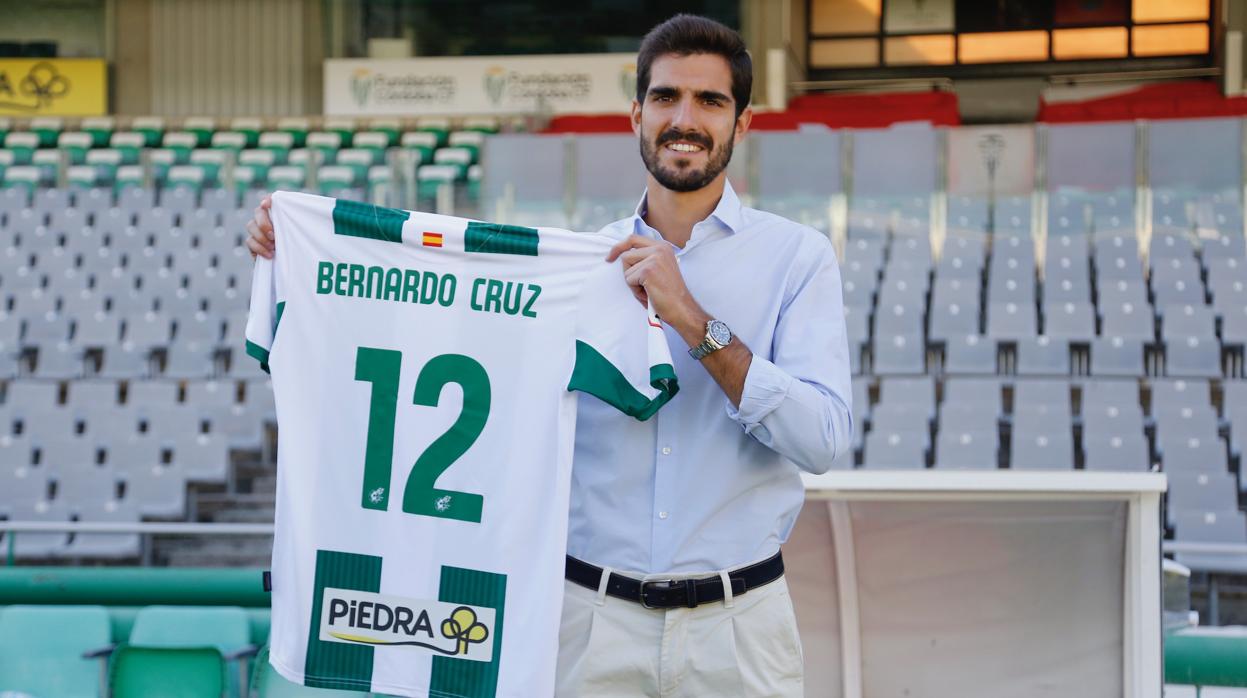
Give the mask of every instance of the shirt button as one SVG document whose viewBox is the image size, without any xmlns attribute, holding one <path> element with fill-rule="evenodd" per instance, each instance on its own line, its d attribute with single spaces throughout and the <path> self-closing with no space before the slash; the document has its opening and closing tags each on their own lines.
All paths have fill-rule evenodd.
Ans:
<svg viewBox="0 0 1247 698">
<path fill-rule="evenodd" d="M 662 450 L 662 454 L 665 455 L 670 455 L 672 451 L 673 450 L 669 447 L 663 447 Z"/>
<path fill-rule="evenodd" d="M 668 512 L 664 511 L 660 512 L 659 513 L 659 518 L 664 520 L 668 518 Z"/>
</svg>

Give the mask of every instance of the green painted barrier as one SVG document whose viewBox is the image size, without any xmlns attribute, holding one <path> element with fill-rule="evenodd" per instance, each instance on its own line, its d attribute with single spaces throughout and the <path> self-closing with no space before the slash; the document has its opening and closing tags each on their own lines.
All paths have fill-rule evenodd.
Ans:
<svg viewBox="0 0 1247 698">
<path fill-rule="evenodd" d="M 270 593 L 263 591 L 260 569 L 174 568 L 121 568 L 12 567 L 0 569 L 0 605 L 19 604 L 96 604 L 108 606 L 137 606 L 157 604 L 190 605 L 229 605 L 267 609 L 270 604 Z"/>
<path fill-rule="evenodd" d="M 1247 628 L 1237 627 L 1197 627 L 1179 631 L 1165 636 L 1164 654 L 1166 683 L 1205 686 L 1247 687 Z"/>
</svg>

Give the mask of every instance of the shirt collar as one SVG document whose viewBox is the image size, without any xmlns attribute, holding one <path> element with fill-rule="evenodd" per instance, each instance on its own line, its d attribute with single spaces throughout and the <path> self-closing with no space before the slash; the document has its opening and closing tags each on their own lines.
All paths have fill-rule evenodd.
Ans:
<svg viewBox="0 0 1247 698">
<path fill-rule="evenodd" d="M 741 226 L 742 210 L 742 205 L 729 180 L 725 180 L 723 193 L 717 205 L 708 218 L 713 218 L 719 221 L 728 232 L 739 232 Z M 642 235 L 648 226 L 642 218 L 647 212 L 647 199 L 648 191 L 645 191 L 640 199 L 631 218 L 633 232 Z"/>
</svg>

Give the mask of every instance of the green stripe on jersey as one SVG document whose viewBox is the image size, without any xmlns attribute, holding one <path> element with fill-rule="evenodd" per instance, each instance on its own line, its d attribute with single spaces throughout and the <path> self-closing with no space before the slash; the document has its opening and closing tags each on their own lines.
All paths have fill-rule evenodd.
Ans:
<svg viewBox="0 0 1247 698">
<path fill-rule="evenodd" d="M 479 222 L 469 222 L 465 234 L 465 248 L 466 252 L 491 253 L 530 256 L 538 256 L 539 230 L 531 228 Z"/>
<path fill-rule="evenodd" d="M 382 557 L 334 551 L 317 550 L 314 587 L 304 671 L 304 684 L 309 687 L 368 691 L 371 687 L 373 669 L 374 647 L 323 641 L 319 640 L 324 588 L 331 588 L 373 592 L 379 592 L 382 566 Z"/>
<path fill-rule="evenodd" d="M 333 214 L 334 230 L 335 234 L 365 238 L 397 243 L 402 243 L 402 227 L 411 214 L 404 210 L 382 207 L 353 201 L 338 199 L 335 203 Z"/>
<path fill-rule="evenodd" d="M 491 608 L 495 609 L 492 661 L 486 663 L 439 656 L 433 656 L 428 695 L 439 697 L 453 696 L 461 698 L 491 698 L 496 695 L 499 668 L 502 657 L 502 644 L 506 589 L 506 575 L 442 565 L 438 601 Z"/>
<path fill-rule="evenodd" d="M 660 392 L 652 400 L 636 389 L 617 367 L 591 346 L 577 339 L 575 363 L 572 376 L 567 389 L 571 391 L 581 391 L 595 396 L 622 412 L 639 420 L 647 420 L 679 391 L 678 382 L 671 364 L 650 366 L 649 385 Z"/>
</svg>

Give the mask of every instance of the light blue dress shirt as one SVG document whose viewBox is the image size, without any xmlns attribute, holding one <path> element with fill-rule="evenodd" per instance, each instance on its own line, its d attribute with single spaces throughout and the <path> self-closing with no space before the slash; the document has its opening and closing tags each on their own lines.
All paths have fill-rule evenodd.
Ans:
<svg viewBox="0 0 1247 698">
<path fill-rule="evenodd" d="M 640 422 L 591 397 L 579 397 L 572 479 L 568 553 L 588 562 L 635 574 L 706 572 L 731 569 L 772 556 L 787 538 L 805 498 L 800 470 L 821 473 L 851 444 L 851 384 L 840 276 L 836 256 L 827 237 L 809 227 L 742 205 L 729 183 L 713 213 L 694 226 L 689 242 L 674 251 L 688 288 L 707 313 L 723 321 L 754 352 L 738 410 L 701 364 L 688 355 L 685 341 L 670 327 L 665 328 L 680 386 L 679 393 L 650 420 Z M 662 236 L 643 221 L 646 200 L 643 196 L 634 216 L 610 224 L 600 232 L 621 239 L 633 233 L 658 239 Z"/>
</svg>

